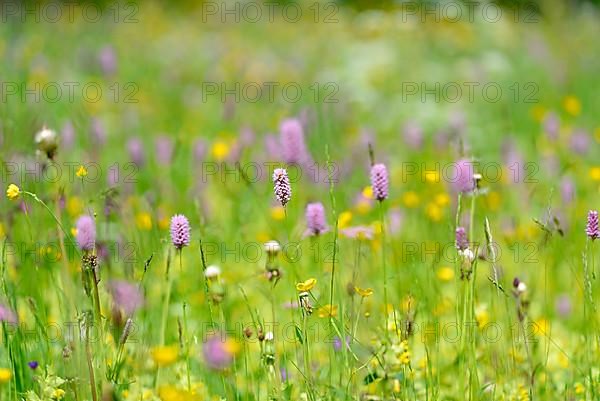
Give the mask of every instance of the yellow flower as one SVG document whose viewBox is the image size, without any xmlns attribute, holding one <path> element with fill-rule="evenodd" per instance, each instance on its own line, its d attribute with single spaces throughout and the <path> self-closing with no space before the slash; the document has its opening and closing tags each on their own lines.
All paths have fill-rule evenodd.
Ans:
<svg viewBox="0 0 600 401">
<path fill-rule="evenodd" d="M 367 198 L 368 199 L 373 199 L 373 191 L 371 186 L 367 186 L 363 189 L 362 193 L 363 197 Z"/>
<path fill-rule="evenodd" d="M 171 364 L 177 361 L 178 357 L 178 347 L 174 345 L 172 346 L 160 346 L 154 347 L 151 351 L 151 356 L 156 365 L 161 366 L 166 366 Z"/>
<path fill-rule="evenodd" d="M 75 217 L 81 215 L 84 208 L 84 202 L 79 197 L 75 196 L 71 197 L 69 197 L 66 202 L 66 209 L 68 213 L 71 217 Z"/>
<path fill-rule="evenodd" d="M 338 218 L 338 226 L 340 229 L 348 227 L 348 225 L 352 219 L 352 213 L 349 211 L 343 211 L 345 212 L 341 212 Z"/>
<path fill-rule="evenodd" d="M 275 206 L 271 208 L 271 217 L 275 220 L 283 220 L 285 217 L 285 209 L 281 206 Z"/>
<path fill-rule="evenodd" d="M 584 394 L 585 390 L 585 388 L 583 384 L 579 382 L 576 382 L 574 385 L 574 389 L 576 394 L 581 395 L 579 394 Z"/>
<path fill-rule="evenodd" d="M 429 218 L 430 219 L 435 222 L 439 222 L 442 218 L 442 214 L 443 214 L 441 209 L 437 204 L 433 203 L 429 203 L 426 208 L 426 213 Z"/>
<path fill-rule="evenodd" d="M 488 207 L 493 211 L 497 210 L 499 207 L 501 203 L 501 197 L 499 193 L 495 191 L 490 191 L 485 198 Z"/>
<path fill-rule="evenodd" d="M 437 270 L 436 275 L 439 280 L 447 282 L 447 281 L 451 281 L 454 277 L 454 271 L 451 267 L 443 266 L 445 267 L 441 267 Z"/>
<path fill-rule="evenodd" d="M 12 370 L 7 368 L 0 368 L 0 383 L 5 383 L 9 381 L 12 377 Z"/>
<path fill-rule="evenodd" d="M 60 400 L 64 397 L 65 393 L 66 392 L 62 389 L 59 388 L 54 390 L 52 397 L 55 400 Z"/>
<path fill-rule="evenodd" d="M 219 140 L 214 143 L 212 147 L 211 152 L 214 158 L 220 161 L 225 159 L 229 154 L 230 150 L 230 148 L 229 144 L 224 141 L 220 140 Z"/>
<path fill-rule="evenodd" d="M 336 305 L 333 306 L 329 304 L 328 304 L 318 309 L 318 316 L 322 318 L 329 317 L 336 317 L 337 315 L 338 310 L 338 306 Z"/>
<path fill-rule="evenodd" d="M 315 285 L 317 281 L 315 278 L 309 278 L 309 279 L 303 282 L 299 283 L 296 284 L 296 288 L 298 292 L 310 291 Z"/>
<path fill-rule="evenodd" d="M 569 95 L 564 98 L 563 102 L 563 106 L 566 112 L 572 115 L 572 116 L 576 116 L 580 114 L 581 110 L 581 103 L 578 98 L 572 95 Z"/>
<path fill-rule="evenodd" d="M 10 184 L 7 189 L 7 191 L 6 193 L 9 200 L 15 200 L 19 197 L 21 192 L 19 187 L 18 186 L 14 184 Z"/>
<path fill-rule="evenodd" d="M 412 208 L 417 207 L 420 201 L 419 197 L 417 193 L 413 191 L 408 191 L 403 194 L 402 200 L 405 206 L 409 208 Z"/>
<path fill-rule="evenodd" d="M 450 202 L 450 198 L 448 194 L 444 192 L 437 194 L 434 199 L 435 202 L 438 206 L 443 207 L 449 204 Z"/>
<path fill-rule="evenodd" d="M 230 338 L 227 338 L 224 344 L 224 349 L 229 353 L 233 355 L 238 353 L 241 349 L 241 346 L 239 342 L 234 340 Z"/>
<path fill-rule="evenodd" d="M 139 229 L 146 230 L 146 231 L 151 229 L 152 227 L 152 219 L 149 213 L 145 212 L 142 212 L 136 215 L 136 223 Z"/>
<path fill-rule="evenodd" d="M 179 389 L 174 386 L 170 385 L 166 385 L 159 388 L 158 392 L 159 398 L 163 401 L 198 401 L 202 399 L 199 394 L 194 394 L 185 390 Z"/>
<path fill-rule="evenodd" d="M 600 167 L 596 166 L 591 168 L 590 169 L 589 174 L 590 178 L 594 181 L 600 181 Z"/>
<path fill-rule="evenodd" d="M 355 205 L 355 207 L 356 211 L 360 214 L 366 214 L 371 210 L 372 206 L 371 202 L 368 199 L 364 198 L 359 199 Z"/>
<path fill-rule="evenodd" d="M 361 297 L 365 298 L 370 296 L 373 294 L 373 290 L 374 289 L 370 288 L 363 289 L 356 286 L 354 288 L 357 294 L 358 293 Z"/>
<path fill-rule="evenodd" d="M 537 105 L 530 110 L 531 115 L 535 121 L 541 122 L 546 114 L 546 110 L 543 106 Z"/>
<path fill-rule="evenodd" d="M 439 182 L 440 178 L 439 172 L 435 170 L 428 170 L 424 172 L 424 177 L 426 182 L 429 183 L 435 183 Z"/>
<path fill-rule="evenodd" d="M 86 168 L 82 165 L 81 164 L 76 172 L 76 176 L 80 178 L 86 177 L 88 174 L 88 170 L 87 172 Z"/>
</svg>

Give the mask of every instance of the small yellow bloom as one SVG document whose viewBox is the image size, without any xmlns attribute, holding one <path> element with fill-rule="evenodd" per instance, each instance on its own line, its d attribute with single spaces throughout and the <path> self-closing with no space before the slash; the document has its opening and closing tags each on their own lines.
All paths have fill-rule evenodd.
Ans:
<svg viewBox="0 0 600 401">
<path fill-rule="evenodd" d="M 440 176 L 438 171 L 436 170 L 425 170 L 424 173 L 425 182 L 430 183 L 436 183 L 440 181 Z"/>
<path fill-rule="evenodd" d="M 433 222 L 438 222 L 442 219 L 443 215 L 442 209 L 436 204 L 434 203 L 429 203 L 426 208 L 426 214 L 430 220 L 435 221 Z"/>
<path fill-rule="evenodd" d="M 296 287 L 297 291 L 301 292 L 310 291 L 316 284 L 317 280 L 314 278 L 309 278 L 309 279 L 303 282 L 299 283 L 296 284 Z"/>
<path fill-rule="evenodd" d="M 275 206 L 271 208 L 271 217 L 275 220 L 281 220 L 285 219 L 285 209 L 281 206 Z"/>
<path fill-rule="evenodd" d="M 454 277 L 454 271 L 451 267 L 444 266 L 437 269 L 436 275 L 439 280 L 447 282 L 452 280 Z"/>
<path fill-rule="evenodd" d="M 220 161 L 225 159 L 229 154 L 230 150 L 230 148 L 229 144 L 224 141 L 220 140 L 217 140 L 213 145 L 211 151 L 212 154 L 215 159 Z"/>
<path fill-rule="evenodd" d="M 52 398 L 55 400 L 60 400 L 64 397 L 65 393 L 66 392 L 62 389 L 58 388 L 59 389 L 55 389 L 52 395 Z"/>
<path fill-rule="evenodd" d="M 444 192 L 437 194 L 434 199 L 435 202 L 438 206 L 443 207 L 449 204 L 450 202 L 450 198 L 448 194 Z"/>
<path fill-rule="evenodd" d="M 576 394 L 580 395 L 585 393 L 585 388 L 583 384 L 579 382 L 576 382 L 574 385 L 574 389 Z"/>
<path fill-rule="evenodd" d="M 590 168 L 589 174 L 590 178 L 594 181 L 600 181 L 600 168 L 599 166 L 595 166 L 595 167 Z"/>
<path fill-rule="evenodd" d="M 372 203 L 367 199 L 366 198 L 362 198 L 356 202 L 355 207 L 356 211 L 360 214 L 366 214 L 370 211 L 372 207 Z"/>
<path fill-rule="evenodd" d="M 349 211 L 343 211 L 345 212 L 341 212 L 338 218 L 338 226 L 340 229 L 348 227 L 348 225 L 352 219 L 352 213 Z"/>
<path fill-rule="evenodd" d="M 241 350 L 241 346 L 239 342 L 230 338 L 229 338 L 225 341 L 224 346 L 224 348 L 228 353 L 233 354 L 231 355 L 236 354 Z"/>
<path fill-rule="evenodd" d="M 564 98 L 563 102 L 563 106 L 566 112 L 572 115 L 573 116 L 578 116 L 581 112 L 581 103 L 578 98 L 572 95 L 569 95 Z"/>
<path fill-rule="evenodd" d="M 371 186 L 367 186 L 363 189 L 362 193 L 363 197 L 367 198 L 368 199 L 373 199 L 373 191 Z"/>
<path fill-rule="evenodd" d="M 0 383 L 5 383 L 9 381 L 12 377 L 12 370 L 7 368 L 0 368 Z"/>
<path fill-rule="evenodd" d="M 75 217 L 81 215 L 84 209 L 84 203 L 81 198 L 80 198 L 76 196 L 72 196 L 72 197 L 67 198 L 66 205 L 66 209 L 68 213 L 71 217 Z"/>
<path fill-rule="evenodd" d="M 501 197 L 499 193 L 495 191 L 490 191 L 485 198 L 486 203 L 490 210 L 494 211 L 498 209 L 500 207 L 501 203 Z"/>
<path fill-rule="evenodd" d="M 145 212 L 140 212 L 136 217 L 136 223 L 137 227 L 141 229 L 146 231 L 151 230 L 152 226 L 152 219 L 149 213 Z"/>
<path fill-rule="evenodd" d="M 177 361 L 178 357 L 178 346 L 156 346 L 151 351 L 151 356 L 156 365 L 161 366 L 166 366 L 171 364 Z"/>
<path fill-rule="evenodd" d="M 373 293 L 374 292 L 372 288 L 369 288 L 363 289 L 359 287 L 355 286 L 354 288 L 357 294 L 358 293 L 361 297 L 365 298 L 371 296 Z"/>
<path fill-rule="evenodd" d="M 76 176 L 80 178 L 86 177 L 88 174 L 88 172 L 86 168 L 82 165 L 81 164 L 76 172 Z"/>
<path fill-rule="evenodd" d="M 418 206 L 420 201 L 420 199 L 417 193 L 413 191 L 408 191 L 403 194 L 402 200 L 404 204 L 407 208 L 413 208 Z"/>
<path fill-rule="evenodd" d="M 337 315 L 338 310 L 338 306 L 336 305 L 333 306 L 329 304 L 322 306 L 318 311 L 318 316 L 322 318 L 329 317 L 336 317 Z"/>
<path fill-rule="evenodd" d="M 546 113 L 546 110 L 543 106 L 539 105 L 535 105 L 530 111 L 531 115 L 535 121 L 540 122 L 542 121 Z"/>
<path fill-rule="evenodd" d="M 7 189 L 7 191 L 6 193 L 9 200 L 15 200 L 19 197 L 21 192 L 19 187 L 18 186 L 14 184 L 10 184 Z"/>
</svg>

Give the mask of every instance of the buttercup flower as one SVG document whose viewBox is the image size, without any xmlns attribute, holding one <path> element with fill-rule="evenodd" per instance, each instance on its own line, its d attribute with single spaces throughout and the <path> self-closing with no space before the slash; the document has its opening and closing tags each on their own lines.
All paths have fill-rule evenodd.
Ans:
<svg viewBox="0 0 600 401">
<path fill-rule="evenodd" d="M 315 278 L 311 278 L 301 283 L 297 283 L 296 286 L 297 291 L 302 292 L 306 292 L 311 290 L 316 284 L 317 280 Z"/>
<path fill-rule="evenodd" d="M 162 346 L 154 347 L 151 351 L 151 356 L 156 365 L 160 367 L 167 366 L 172 364 L 177 361 L 178 357 L 178 346 L 173 345 L 171 346 Z"/>
<path fill-rule="evenodd" d="M 170 230 L 172 242 L 176 249 L 181 249 L 184 247 L 189 245 L 190 241 L 190 227 L 188 219 L 184 216 L 179 214 L 172 217 L 171 220 Z"/>
<path fill-rule="evenodd" d="M 9 200 L 15 200 L 19 197 L 21 192 L 19 187 L 18 186 L 14 184 L 10 184 L 7 189 L 7 191 L 6 193 Z"/>
<path fill-rule="evenodd" d="M 365 298 L 371 296 L 373 293 L 374 292 L 372 288 L 363 289 L 359 287 L 355 286 L 354 289 L 356 293 L 358 293 L 361 297 Z"/>
</svg>

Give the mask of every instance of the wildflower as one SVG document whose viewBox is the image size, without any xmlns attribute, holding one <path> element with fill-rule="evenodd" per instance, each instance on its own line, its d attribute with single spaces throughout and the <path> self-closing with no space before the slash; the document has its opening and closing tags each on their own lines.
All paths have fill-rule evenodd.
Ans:
<svg viewBox="0 0 600 401">
<path fill-rule="evenodd" d="M 138 286 L 123 280 L 114 280 L 109 283 L 108 287 L 113 299 L 115 306 L 123 311 L 128 316 L 132 315 L 133 313 L 143 305 L 144 301 L 143 295 Z"/>
<path fill-rule="evenodd" d="M 525 292 L 527 288 L 526 284 L 522 281 L 517 278 L 516 277 L 513 281 L 513 286 L 515 289 L 517 294 L 519 295 Z"/>
<path fill-rule="evenodd" d="M 366 226 L 356 226 L 352 227 L 348 227 L 339 231 L 341 234 L 349 238 L 358 239 L 365 239 L 369 240 L 373 239 L 374 235 L 374 231 L 372 227 Z"/>
<path fill-rule="evenodd" d="M 151 229 L 152 227 L 152 218 L 150 214 L 146 212 L 141 212 L 136 215 L 136 223 L 137 227 L 143 230 L 147 231 Z"/>
<path fill-rule="evenodd" d="M 410 147 L 415 150 L 420 149 L 423 145 L 424 138 L 423 137 L 423 130 L 421 126 L 415 121 L 409 121 L 405 123 L 402 131 L 403 135 L 404 142 Z"/>
<path fill-rule="evenodd" d="M 429 219 L 435 222 L 439 222 L 442 219 L 443 213 L 442 209 L 436 204 L 431 202 L 427 205 L 426 210 L 426 214 Z"/>
<path fill-rule="evenodd" d="M 341 229 L 346 228 L 352 219 L 352 212 L 348 211 L 344 211 L 339 214 L 338 219 L 338 227 Z"/>
<path fill-rule="evenodd" d="M 87 215 L 83 215 L 77 220 L 76 225 L 76 240 L 78 245 L 82 250 L 86 251 L 90 251 L 94 248 L 96 239 L 96 232 L 95 221 L 91 216 Z"/>
<path fill-rule="evenodd" d="M 267 241 L 264 245 L 265 251 L 270 255 L 276 255 L 281 251 L 281 247 L 279 243 L 280 242 L 278 242 L 274 240 L 269 240 L 271 241 Z"/>
<path fill-rule="evenodd" d="M 0 322 L 12 323 L 13 324 L 17 322 L 17 317 L 14 311 L 9 308 L 9 307 L 5 306 L 2 304 L 0 304 Z"/>
<path fill-rule="evenodd" d="M 464 227 L 457 227 L 455 233 L 455 244 L 456 248 L 460 251 L 464 251 L 468 248 L 469 244 L 466 231 Z"/>
<path fill-rule="evenodd" d="M 310 156 L 307 150 L 304 137 L 303 127 L 298 119 L 284 119 L 280 125 L 280 137 L 281 155 L 285 163 L 290 164 L 297 164 L 301 165 L 310 162 Z"/>
<path fill-rule="evenodd" d="M 371 171 L 371 185 L 373 192 L 374 197 L 379 201 L 385 200 L 388 196 L 389 185 L 388 180 L 388 175 L 387 170 L 384 164 L 379 163 L 372 166 Z"/>
<path fill-rule="evenodd" d="M 371 186 L 366 186 L 361 193 L 364 198 L 369 199 L 373 199 L 373 190 Z"/>
<path fill-rule="evenodd" d="M 190 227 L 188 219 L 184 215 L 178 214 L 172 217 L 170 227 L 171 240 L 176 249 L 181 249 L 184 247 L 189 245 L 190 241 Z"/>
<path fill-rule="evenodd" d="M 276 199 L 280 202 L 283 207 L 289 202 L 291 198 L 292 192 L 286 169 L 279 168 L 274 170 L 273 176 L 274 188 Z"/>
<path fill-rule="evenodd" d="M 106 129 L 102 121 L 98 118 L 92 118 L 91 123 L 91 131 L 92 137 L 97 145 L 103 145 L 106 141 Z"/>
<path fill-rule="evenodd" d="M 319 309 L 318 314 L 320 318 L 331 317 L 336 317 L 338 312 L 338 307 L 337 305 L 333 305 L 327 304 L 320 308 Z"/>
<path fill-rule="evenodd" d="M 212 155 L 216 160 L 221 161 L 223 160 L 229 155 L 230 151 L 230 147 L 228 143 L 224 141 L 220 140 L 217 140 L 213 145 L 211 151 Z"/>
<path fill-rule="evenodd" d="M 223 370 L 230 366 L 233 362 L 235 354 L 239 351 L 240 347 L 239 343 L 234 340 L 229 338 L 225 338 L 221 335 L 215 335 L 211 337 L 204 343 L 202 348 L 204 360 L 209 367 L 215 370 Z"/>
<path fill-rule="evenodd" d="M 598 216 L 598 212 L 595 210 L 590 210 L 588 213 L 586 229 L 586 234 L 590 239 L 594 240 L 600 237 L 600 232 Z"/>
<path fill-rule="evenodd" d="M 44 126 L 35 136 L 35 142 L 39 153 L 45 154 L 48 159 L 52 160 L 55 156 L 58 145 L 58 137 L 55 131 L 49 129 Z"/>
<path fill-rule="evenodd" d="M 10 381 L 12 377 L 12 370 L 7 368 L 0 368 L 0 383 L 6 383 Z"/>
<path fill-rule="evenodd" d="M 316 236 L 325 232 L 329 229 L 326 223 L 325 210 L 323 204 L 319 202 L 309 203 L 306 207 L 305 215 L 307 228 L 307 235 Z"/>
<path fill-rule="evenodd" d="M 82 165 L 81 164 L 76 172 L 76 176 L 79 178 L 83 178 L 87 176 L 88 174 L 88 172 L 86 168 Z"/>
<path fill-rule="evenodd" d="M 143 166 L 145 162 L 144 150 L 142 141 L 139 138 L 135 137 L 129 139 L 126 146 L 129 154 L 130 160 L 139 167 Z"/>
<path fill-rule="evenodd" d="M 285 219 L 285 210 L 283 206 L 278 205 L 271 208 L 271 217 L 275 220 L 281 220 Z"/>
<path fill-rule="evenodd" d="M 417 193 L 413 191 L 408 191 L 403 194 L 402 200 L 404 204 L 407 208 L 413 208 L 418 206 L 420 202 L 420 199 Z"/>
<path fill-rule="evenodd" d="M 570 136 L 569 140 L 569 144 L 572 151 L 578 154 L 582 155 L 588 153 L 590 147 L 591 139 L 588 133 L 584 130 L 578 129 Z"/>
<path fill-rule="evenodd" d="M 340 351 L 342 348 L 342 340 L 339 336 L 335 336 L 333 340 L 333 347 L 335 351 Z M 350 346 L 351 338 L 350 336 L 346 336 L 345 339 L 345 346 L 348 347 Z"/>
<path fill-rule="evenodd" d="M 214 265 L 211 265 L 207 266 L 204 273 L 206 278 L 211 279 L 216 278 L 221 275 L 221 270 L 219 266 Z"/>
<path fill-rule="evenodd" d="M 202 162 L 205 156 L 207 147 L 205 140 L 201 138 L 199 138 L 194 141 L 192 146 L 193 152 L 193 158 L 196 163 L 201 162 Z"/>
<path fill-rule="evenodd" d="M 473 191 L 475 188 L 474 172 L 474 168 L 473 163 L 466 159 L 462 159 L 454 163 L 454 168 L 456 172 L 454 176 L 452 176 L 450 181 L 457 192 L 462 192 L 464 193 Z"/>
<path fill-rule="evenodd" d="M 581 104 L 578 98 L 572 95 L 567 95 L 563 100 L 563 106 L 566 112 L 572 115 L 572 116 L 576 116 L 580 114 L 581 110 Z"/>
<path fill-rule="evenodd" d="M 437 270 L 436 275 L 439 280 L 444 281 L 451 281 L 454 277 L 454 271 L 452 268 L 445 266 L 446 267 L 441 267 Z"/>
<path fill-rule="evenodd" d="M 560 121 L 558 116 L 553 112 L 549 112 L 544 116 L 542 124 L 543 124 L 543 129 L 545 133 L 549 140 L 554 141 L 558 139 L 559 132 L 560 126 Z"/>
<path fill-rule="evenodd" d="M 172 160 L 174 148 L 174 144 L 172 138 L 165 135 L 160 135 L 155 140 L 155 144 L 156 158 L 157 162 L 161 165 L 166 166 L 170 164 Z"/>
<path fill-rule="evenodd" d="M 117 68 L 117 57 L 116 53 L 114 49 L 111 45 L 105 45 L 99 52 L 97 58 L 103 73 L 108 76 L 112 75 L 116 72 Z"/>
<path fill-rule="evenodd" d="M 580 395 L 585 393 L 585 387 L 582 383 L 578 382 L 577 381 L 574 385 L 574 389 L 575 393 L 576 394 Z"/>
<path fill-rule="evenodd" d="M 151 356 L 155 364 L 160 367 L 167 366 L 172 364 L 177 361 L 178 357 L 178 346 L 173 345 L 171 346 L 160 346 L 154 347 L 151 351 Z"/>
<path fill-rule="evenodd" d="M 52 399 L 55 400 L 59 400 L 63 398 L 65 394 L 65 390 L 58 388 L 52 392 Z"/>
<path fill-rule="evenodd" d="M 296 285 L 297 292 L 298 291 L 302 292 L 306 291 L 310 291 L 316 284 L 317 280 L 314 278 L 310 278 L 304 282 L 298 283 Z"/>
<path fill-rule="evenodd" d="M 29 368 L 33 370 L 37 369 L 39 365 L 40 364 L 36 361 L 29 361 L 28 364 Z"/>
<path fill-rule="evenodd" d="M 371 296 L 373 293 L 374 292 L 372 288 L 369 288 L 363 289 L 357 286 L 355 286 L 354 289 L 361 297 L 365 298 Z"/>
<path fill-rule="evenodd" d="M 16 185 L 14 184 L 10 184 L 7 189 L 6 193 L 9 200 L 16 200 L 20 196 L 21 192 L 20 188 Z"/>
</svg>

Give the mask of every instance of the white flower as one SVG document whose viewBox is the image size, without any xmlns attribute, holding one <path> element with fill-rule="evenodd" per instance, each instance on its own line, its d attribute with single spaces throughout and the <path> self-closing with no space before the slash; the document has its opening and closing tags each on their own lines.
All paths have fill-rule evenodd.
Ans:
<svg viewBox="0 0 600 401">
<path fill-rule="evenodd" d="M 207 266 L 205 272 L 205 277 L 210 278 L 214 278 L 218 277 L 221 273 L 221 270 L 219 266 L 215 265 L 209 265 L 211 266 Z"/>
<path fill-rule="evenodd" d="M 273 341 L 274 337 L 274 336 L 273 332 L 270 331 L 265 334 L 265 340 L 268 341 Z"/>
<path fill-rule="evenodd" d="M 460 255 L 465 259 L 471 262 L 475 259 L 475 256 L 472 250 L 468 248 L 467 249 L 458 251 L 459 255 Z"/>
<path fill-rule="evenodd" d="M 264 244 L 264 247 L 267 253 L 271 254 L 275 254 L 279 252 L 281 249 L 280 243 L 274 240 L 270 240 Z"/>
<path fill-rule="evenodd" d="M 51 159 L 55 153 L 58 146 L 58 138 L 56 132 L 45 127 L 45 126 L 35 135 L 35 142 L 39 151 L 44 153 Z"/>
<path fill-rule="evenodd" d="M 520 293 L 522 293 L 526 291 L 527 289 L 527 287 L 525 283 L 521 281 L 520 281 L 517 287 L 517 291 Z"/>
</svg>

